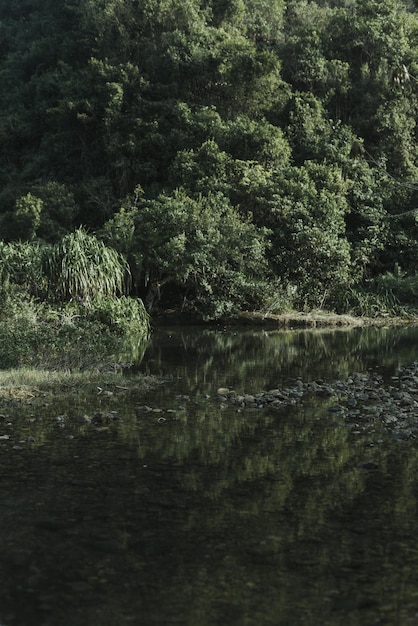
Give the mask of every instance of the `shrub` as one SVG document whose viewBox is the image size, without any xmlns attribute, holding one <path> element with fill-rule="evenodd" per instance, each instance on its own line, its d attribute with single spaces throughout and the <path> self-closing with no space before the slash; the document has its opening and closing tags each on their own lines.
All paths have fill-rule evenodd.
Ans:
<svg viewBox="0 0 418 626">
<path fill-rule="evenodd" d="M 129 278 L 129 269 L 122 256 L 95 237 L 86 233 L 83 229 L 79 229 L 67 235 L 50 249 L 50 253 L 45 258 L 44 269 L 49 282 L 50 295 L 54 299 L 66 301 L 73 299 L 86 302 L 100 296 L 115 296 L 124 292 Z"/>
<path fill-rule="evenodd" d="M 40 367 L 51 370 L 64 369 L 78 370 L 93 369 L 107 369 L 114 363 L 139 362 L 148 338 L 149 324 L 142 303 L 127 298 L 117 299 L 104 298 L 95 302 L 96 306 L 91 308 L 79 303 L 68 303 L 60 308 L 52 307 L 45 303 L 39 303 L 21 294 L 15 293 L 13 298 L 1 301 L 0 312 L 0 369 L 25 366 Z"/>
<path fill-rule="evenodd" d="M 18 286 L 30 295 L 41 297 L 46 294 L 47 286 L 47 282 L 46 277 L 43 271 L 43 263 L 44 255 L 48 253 L 48 248 L 35 243 L 23 242 L 18 242 L 8 243 L 0 242 L 0 285 L 5 293 L 13 285 Z"/>
<path fill-rule="evenodd" d="M 149 322 L 149 316 L 141 300 L 123 296 L 119 298 L 108 296 L 101 296 L 93 300 L 89 305 L 86 316 L 89 320 L 98 322 L 105 325 L 112 330 L 116 331 L 120 334 L 140 334 L 147 335 L 150 329 Z"/>
</svg>

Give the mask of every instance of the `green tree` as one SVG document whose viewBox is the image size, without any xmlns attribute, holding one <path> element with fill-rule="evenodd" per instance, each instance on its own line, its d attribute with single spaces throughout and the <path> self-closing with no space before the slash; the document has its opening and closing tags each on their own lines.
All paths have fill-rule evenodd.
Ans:
<svg viewBox="0 0 418 626">
<path fill-rule="evenodd" d="M 71 187 L 55 181 L 49 181 L 49 182 L 37 184 L 34 188 L 36 195 L 40 198 L 42 205 L 39 222 L 36 228 L 36 236 L 42 240 L 51 243 L 56 243 L 70 231 L 76 227 L 80 210 L 75 198 L 74 190 Z"/>
<path fill-rule="evenodd" d="M 50 176 L 51 172 L 60 169 L 58 179 L 63 177 L 62 169 L 72 161 L 69 157 L 71 144 L 61 140 L 50 113 L 60 95 L 63 78 L 69 67 L 74 72 L 83 62 L 86 50 L 85 41 L 77 26 L 77 13 L 75 4 L 67 2 L 57 3 L 49 0 L 40 4 L 22 0 L 12 3 L 0 0 L 0 26 L 2 45 L 0 49 L 0 72 L 2 83 L 0 100 L 0 210 L 12 210 L 15 200 L 27 193 L 29 186 L 36 180 Z"/>
<path fill-rule="evenodd" d="M 350 248 L 345 231 L 345 215 L 348 209 L 343 181 L 339 170 L 308 162 L 303 167 L 289 169 L 278 190 L 275 211 L 270 220 L 274 221 L 271 256 L 276 273 L 293 288 L 295 303 L 300 307 L 319 307 L 332 300 L 333 296 L 338 290 L 351 283 L 350 268 Z"/>
<path fill-rule="evenodd" d="M 15 209 L 10 217 L 9 232 L 9 238 L 24 240 L 29 240 L 33 239 L 40 224 L 43 207 L 43 203 L 41 199 L 29 193 L 16 201 Z"/>
<path fill-rule="evenodd" d="M 386 249 L 389 233 L 389 225 L 386 208 L 387 200 L 390 195 L 391 181 L 382 170 L 373 167 L 361 156 L 348 158 L 344 170 L 346 189 L 346 197 L 349 208 L 345 217 L 347 238 L 351 245 L 352 266 L 351 270 L 354 279 L 358 281 L 373 275 L 378 271 L 381 263 L 381 255 Z"/>
<path fill-rule="evenodd" d="M 202 318 L 215 319 L 242 306 L 260 306 L 268 297 L 265 280 L 269 275 L 265 255 L 267 244 L 265 230 L 256 228 L 248 218 L 243 218 L 221 193 L 211 194 L 194 199 L 180 189 L 169 196 L 163 194 L 154 200 L 137 199 L 136 204 L 117 214 L 113 220 L 105 225 L 105 235 L 111 244 L 118 241 L 141 256 L 141 277 L 146 289 L 145 301 L 150 311 L 160 299 L 167 303 L 165 296 L 168 292 L 177 304 L 183 302 L 183 308 L 195 310 Z M 136 229 L 132 236 L 132 223 Z"/>
</svg>

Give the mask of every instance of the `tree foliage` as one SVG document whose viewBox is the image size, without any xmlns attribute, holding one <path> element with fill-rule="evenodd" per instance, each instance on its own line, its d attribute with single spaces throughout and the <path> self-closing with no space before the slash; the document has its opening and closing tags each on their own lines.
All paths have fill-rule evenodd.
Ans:
<svg viewBox="0 0 418 626">
<path fill-rule="evenodd" d="M 133 293 L 144 293 L 146 272 L 155 277 L 154 293 L 147 296 L 156 302 L 156 284 L 165 285 L 163 301 L 184 299 L 207 318 L 237 306 L 260 307 L 273 296 L 278 283 L 294 294 L 296 306 L 335 306 L 338 290 L 363 288 L 362 282 L 392 271 L 396 262 L 407 275 L 415 276 L 418 241 L 416 210 L 418 183 L 417 120 L 418 108 L 417 8 L 407 0 L 139 0 L 73 0 L 36 2 L 0 0 L 0 240 L 58 245 L 66 236 L 77 238 L 80 226 L 89 228 L 111 241 L 131 266 Z"/>
<path fill-rule="evenodd" d="M 180 188 L 169 195 L 163 194 L 151 202 L 137 197 L 135 204 L 123 209 L 106 225 L 104 229 L 110 244 L 120 248 L 128 255 L 130 251 L 141 250 L 141 257 L 137 261 L 138 277 L 146 293 L 145 300 L 149 310 L 163 297 L 167 303 L 166 293 L 186 310 L 195 310 L 206 318 L 216 318 L 250 302 L 262 302 L 266 295 L 266 280 L 269 275 L 265 254 L 267 246 L 266 229 L 260 229 L 251 223 L 250 215 L 244 218 L 230 204 L 226 197 L 220 193 L 193 198 Z"/>
</svg>

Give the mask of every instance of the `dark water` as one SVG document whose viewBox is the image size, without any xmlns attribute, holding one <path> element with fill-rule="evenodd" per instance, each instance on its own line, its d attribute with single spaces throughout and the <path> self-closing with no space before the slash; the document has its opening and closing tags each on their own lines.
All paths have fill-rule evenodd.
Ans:
<svg viewBox="0 0 418 626">
<path fill-rule="evenodd" d="M 11 431 L 11 440 L 0 440 L 0 622 L 2 626 L 84 626 L 145 625 L 230 626 L 395 625 L 418 624 L 418 441 L 394 442 L 385 432 L 372 429 L 361 433 L 331 418 L 323 401 L 313 400 L 281 411 L 223 408 L 215 393 L 219 386 L 252 392 L 284 385 L 293 378 L 334 380 L 355 372 L 376 370 L 389 380 L 399 366 L 418 360 L 418 328 L 404 328 L 282 333 L 172 330 L 155 333 L 139 370 L 165 378 L 155 391 L 126 400 L 122 392 L 109 398 L 74 396 L 61 420 L 62 405 L 13 405 L 1 407 L 0 436 Z M 121 419 L 103 427 L 80 425 L 78 415 L 99 410 L 113 411 Z M 162 411 L 136 415 L 134 406 L 145 404 Z M 359 468 L 359 464 L 370 460 L 379 467 L 372 472 Z"/>
</svg>

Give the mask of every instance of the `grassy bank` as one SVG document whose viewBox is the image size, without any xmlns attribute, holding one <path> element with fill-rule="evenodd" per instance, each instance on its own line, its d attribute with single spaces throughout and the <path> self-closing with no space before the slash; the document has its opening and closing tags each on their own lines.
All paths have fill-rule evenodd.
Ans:
<svg viewBox="0 0 418 626">
<path fill-rule="evenodd" d="M 101 371 L 89 371 L 51 370 L 35 368 L 23 367 L 9 370 L 0 370 L 0 402 L 4 404 L 19 402 L 31 402 L 35 399 L 41 399 L 45 401 L 55 398 L 58 393 L 62 397 L 78 394 L 82 394 L 88 397 L 111 397 L 112 395 L 145 392 L 157 384 L 157 380 L 153 376 L 131 375 L 128 380 L 122 376 L 122 371 L 105 372 Z"/>
</svg>

